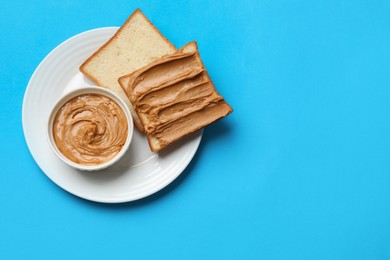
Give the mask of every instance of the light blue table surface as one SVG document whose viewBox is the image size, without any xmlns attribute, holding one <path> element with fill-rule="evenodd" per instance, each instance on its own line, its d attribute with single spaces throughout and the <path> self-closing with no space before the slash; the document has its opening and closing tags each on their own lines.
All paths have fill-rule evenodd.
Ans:
<svg viewBox="0 0 390 260">
<path fill-rule="evenodd" d="M 269 0 L 247 1 L 26 1 L 14 0 L 0 3 L 0 98 L 0 166 L 0 259 L 390 259 L 390 0 L 274 1 Z M 33 160 L 24 138 L 21 119 L 23 98 L 29 78 L 43 58 L 60 43 L 78 33 L 95 28 L 121 25 L 138 6 L 178 48 L 194 39 L 198 42 L 202 58 L 218 90 L 233 107 L 234 112 L 226 118 L 206 128 L 199 150 L 189 166 L 178 179 L 161 192 L 135 203 L 112 205 L 89 202 L 69 194 L 50 181 Z"/>
</svg>

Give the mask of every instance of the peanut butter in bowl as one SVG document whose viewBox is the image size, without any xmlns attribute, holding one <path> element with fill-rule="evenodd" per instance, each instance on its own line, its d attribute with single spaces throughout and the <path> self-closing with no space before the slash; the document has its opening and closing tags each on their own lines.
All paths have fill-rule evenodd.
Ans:
<svg viewBox="0 0 390 260">
<path fill-rule="evenodd" d="M 128 109 L 122 100 L 116 96 L 113 92 L 99 87 L 90 87 L 74 91 L 59 100 L 52 112 L 49 121 L 49 139 L 54 152 L 65 162 L 74 167 L 84 170 L 95 170 L 105 168 L 117 161 L 127 150 L 131 140 L 133 129 L 133 123 Z"/>
</svg>

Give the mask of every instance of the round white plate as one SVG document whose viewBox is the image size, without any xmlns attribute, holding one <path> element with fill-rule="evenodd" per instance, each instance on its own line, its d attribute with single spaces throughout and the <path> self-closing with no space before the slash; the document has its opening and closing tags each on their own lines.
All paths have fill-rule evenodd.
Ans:
<svg viewBox="0 0 390 260">
<path fill-rule="evenodd" d="M 189 163 L 193 157 L 201 141 L 202 131 L 197 132 L 168 147 L 159 153 L 151 153 L 146 138 L 139 132 L 135 130 L 131 146 L 128 151 L 121 160 L 114 165 L 104 170 L 96 172 L 84 172 L 71 168 L 58 159 L 51 150 L 45 135 L 45 125 L 51 108 L 59 98 L 70 90 L 77 88 L 94 85 L 78 71 L 79 66 L 117 31 L 118 27 L 108 27 L 88 31 L 77 35 L 67 40 L 54 49 L 38 66 L 30 80 L 25 93 L 22 112 L 23 129 L 27 144 L 32 155 L 36 162 L 45 174 L 54 182 L 65 190 L 82 198 L 98 202 L 111 203 L 128 202 L 143 198 L 160 190 L 176 179 Z"/>
</svg>

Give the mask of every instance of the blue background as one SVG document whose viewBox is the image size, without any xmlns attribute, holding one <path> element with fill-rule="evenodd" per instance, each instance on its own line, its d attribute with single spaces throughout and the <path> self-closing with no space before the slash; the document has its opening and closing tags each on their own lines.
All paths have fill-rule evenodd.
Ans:
<svg viewBox="0 0 390 260">
<path fill-rule="evenodd" d="M 75 259 L 290 259 L 390 259 L 390 1 L 339 1 L 260 0 L 256 1 L 94 1 L 26 1 L 14 0 L 0 3 L 0 84 L 0 136 L 3 143 L 0 147 L 0 258 Z M 21 118 L 23 96 L 29 79 L 40 62 L 52 49 L 71 36 L 93 28 L 121 25 L 138 6 L 178 48 L 192 40 L 197 40 L 203 60 L 218 90 L 234 108 L 233 114 L 207 128 L 200 147 L 192 163 L 175 182 L 159 193 L 137 202 L 117 205 L 107 205 L 85 201 L 65 192 L 50 181 L 35 163 L 24 140 Z"/>
</svg>

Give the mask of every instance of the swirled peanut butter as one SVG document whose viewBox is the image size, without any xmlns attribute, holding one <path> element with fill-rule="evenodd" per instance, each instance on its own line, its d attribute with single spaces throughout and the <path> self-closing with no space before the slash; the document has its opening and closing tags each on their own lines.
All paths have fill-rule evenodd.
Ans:
<svg viewBox="0 0 390 260">
<path fill-rule="evenodd" d="M 105 96 L 97 94 L 84 94 L 73 98 L 63 105 L 56 114 L 53 125 L 53 136 L 56 144 L 61 153 L 73 162 L 83 165 L 97 165 L 107 162 L 120 152 L 126 141 L 128 133 L 128 123 L 125 114 L 118 104 L 111 99 Z"/>
</svg>

